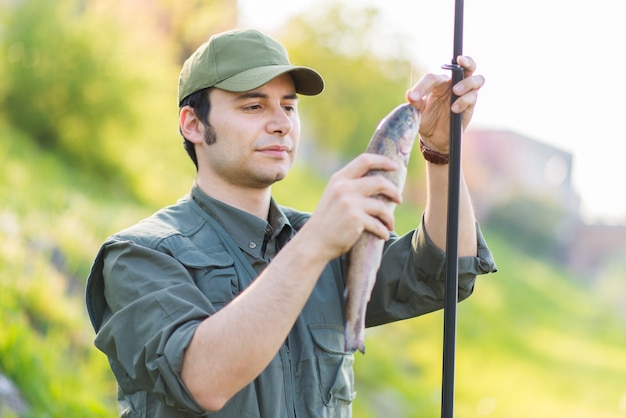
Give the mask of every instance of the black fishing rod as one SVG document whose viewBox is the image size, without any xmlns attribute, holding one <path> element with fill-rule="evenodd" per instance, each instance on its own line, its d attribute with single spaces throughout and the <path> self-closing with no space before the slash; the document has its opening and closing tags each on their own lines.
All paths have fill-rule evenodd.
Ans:
<svg viewBox="0 0 626 418">
<path fill-rule="evenodd" d="M 449 176 L 446 254 L 446 280 L 444 310 L 443 365 L 442 378 L 442 397 L 441 418 L 454 418 L 454 390 L 456 343 L 456 329 L 458 294 L 458 243 L 461 155 L 462 115 L 450 112 Z M 463 0 L 455 0 L 454 39 L 453 57 L 451 63 L 442 67 L 452 71 L 451 78 L 451 86 L 455 85 L 464 78 L 463 68 L 457 64 L 457 57 L 462 55 L 463 25 Z M 459 97 L 451 92 L 451 104 Z"/>
</svg>

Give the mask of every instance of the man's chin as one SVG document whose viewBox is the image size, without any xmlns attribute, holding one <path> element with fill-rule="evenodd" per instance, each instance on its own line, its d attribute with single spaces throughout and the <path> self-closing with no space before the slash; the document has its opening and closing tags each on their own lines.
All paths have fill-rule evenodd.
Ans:
<svg viewBox="0 0 626 418">
<path fill-rule="evenodd" d="M 256 180 L 256 186 L 259 188 L 265 188 L 270 187 L 274 184 L 281 181 L 286 178 L 287 173 L 283 172 L 279 172 L 274 175 L 262 176 L 264 177 L 258 177 Z"/>
<path fill-rule="evenodd" d="M 273 183 L 281 181 L 285 179 L 286 177 L 286 173 L 279 173 L 281 174 L 277 174 L 273 182 Z"/>
<path fill-rule="evenodd" d="M 288 167 L 283 169 L 279 170 L 278 169 L 275 173 L 271 173 L 268 177 L 272 184 L 281 181 L 286 178 L 289 171 Z"/>
</svg>

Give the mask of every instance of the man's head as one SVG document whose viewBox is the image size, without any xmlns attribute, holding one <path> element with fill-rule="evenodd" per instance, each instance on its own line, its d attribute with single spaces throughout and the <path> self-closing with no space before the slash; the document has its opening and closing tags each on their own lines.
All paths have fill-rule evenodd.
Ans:
<svg viewBox="0 0 626 418">
<path fill-rule="evenodd" d="M 323 79 L 316 71 L 310 68 L 291 64 L 286 50 L 277 40 L 256 30 L 244 30 L 240 29 L 214 35 L 194 52 L 185 62 L 179 77 L 178 92 L 178 101 L 181 108 L 188 105 L 195 109 L 210 134 L 211 129 L 208 125 L 208 113 L 210 109 L 207 91 L 213 87 L 232 92 L 243 92 L 255 89 L 283 74 L 288 73 L 293 79 L 297 93 L 304 95 L 317 95 L 324 89 Z M 197 163 L 193 145 L 185 139 L 185 148 L 196 165 Z M 207 142 L 215 141 L 215 137 L 207 138 Z M 196 108 L 199 101 L 201 108 Z"/>
</svg>

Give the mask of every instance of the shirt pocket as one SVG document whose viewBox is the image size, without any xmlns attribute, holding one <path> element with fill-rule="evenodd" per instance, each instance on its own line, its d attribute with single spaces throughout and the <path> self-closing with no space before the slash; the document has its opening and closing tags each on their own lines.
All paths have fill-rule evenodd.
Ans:
<svg viewBox="0 0 626 418">
<path fill-rule="evenodd" d="M 343 328 L 327 324 L 311 324 L 309 326 L 314 344 L 315 355 L 317 363 L 317 371 L 319 375 L 319 387 L 324 404 L 330 407 L 345 406 L 351 404 L 355 397 L 353 367 L 354 358 L 352 354 L 344 351 L 344 333 Z"/>
<path fill-rule="evenodd" d="M 188 270 L 197 286 L 209 300 L 217 311 L 234 299 L 239 294 L 239 287 L 233 259 L 221 246 L 219 246 L 202 251 L 195 247 L 187 247 L 179 248 L 174 251 L 174 257 Z"/>
</svg>

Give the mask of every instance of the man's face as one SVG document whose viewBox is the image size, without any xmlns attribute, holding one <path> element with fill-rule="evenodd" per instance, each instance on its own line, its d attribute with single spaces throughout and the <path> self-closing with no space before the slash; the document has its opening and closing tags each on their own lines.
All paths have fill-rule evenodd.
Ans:
<svg viewBox="0 0 626 418">
<path fill-rule="evenodd" d="M 264 188 L 284 178 L 289 170 L 295 157 L 299 140 L 300 124 L 297 108 L 297 98 L 294 83 L 287 73 L 274 79 L 257 89 L 241 93 L 230 92 L 213 88 L 210 93 L 211 109 L 209 115 L 209 125 L 215 130 L 216 142 L 211 145 L 204 144 L 203 149 L 207 162 L 202 169 L 210 181 L 222 182 L 229 186 Z"/>
</svg>

